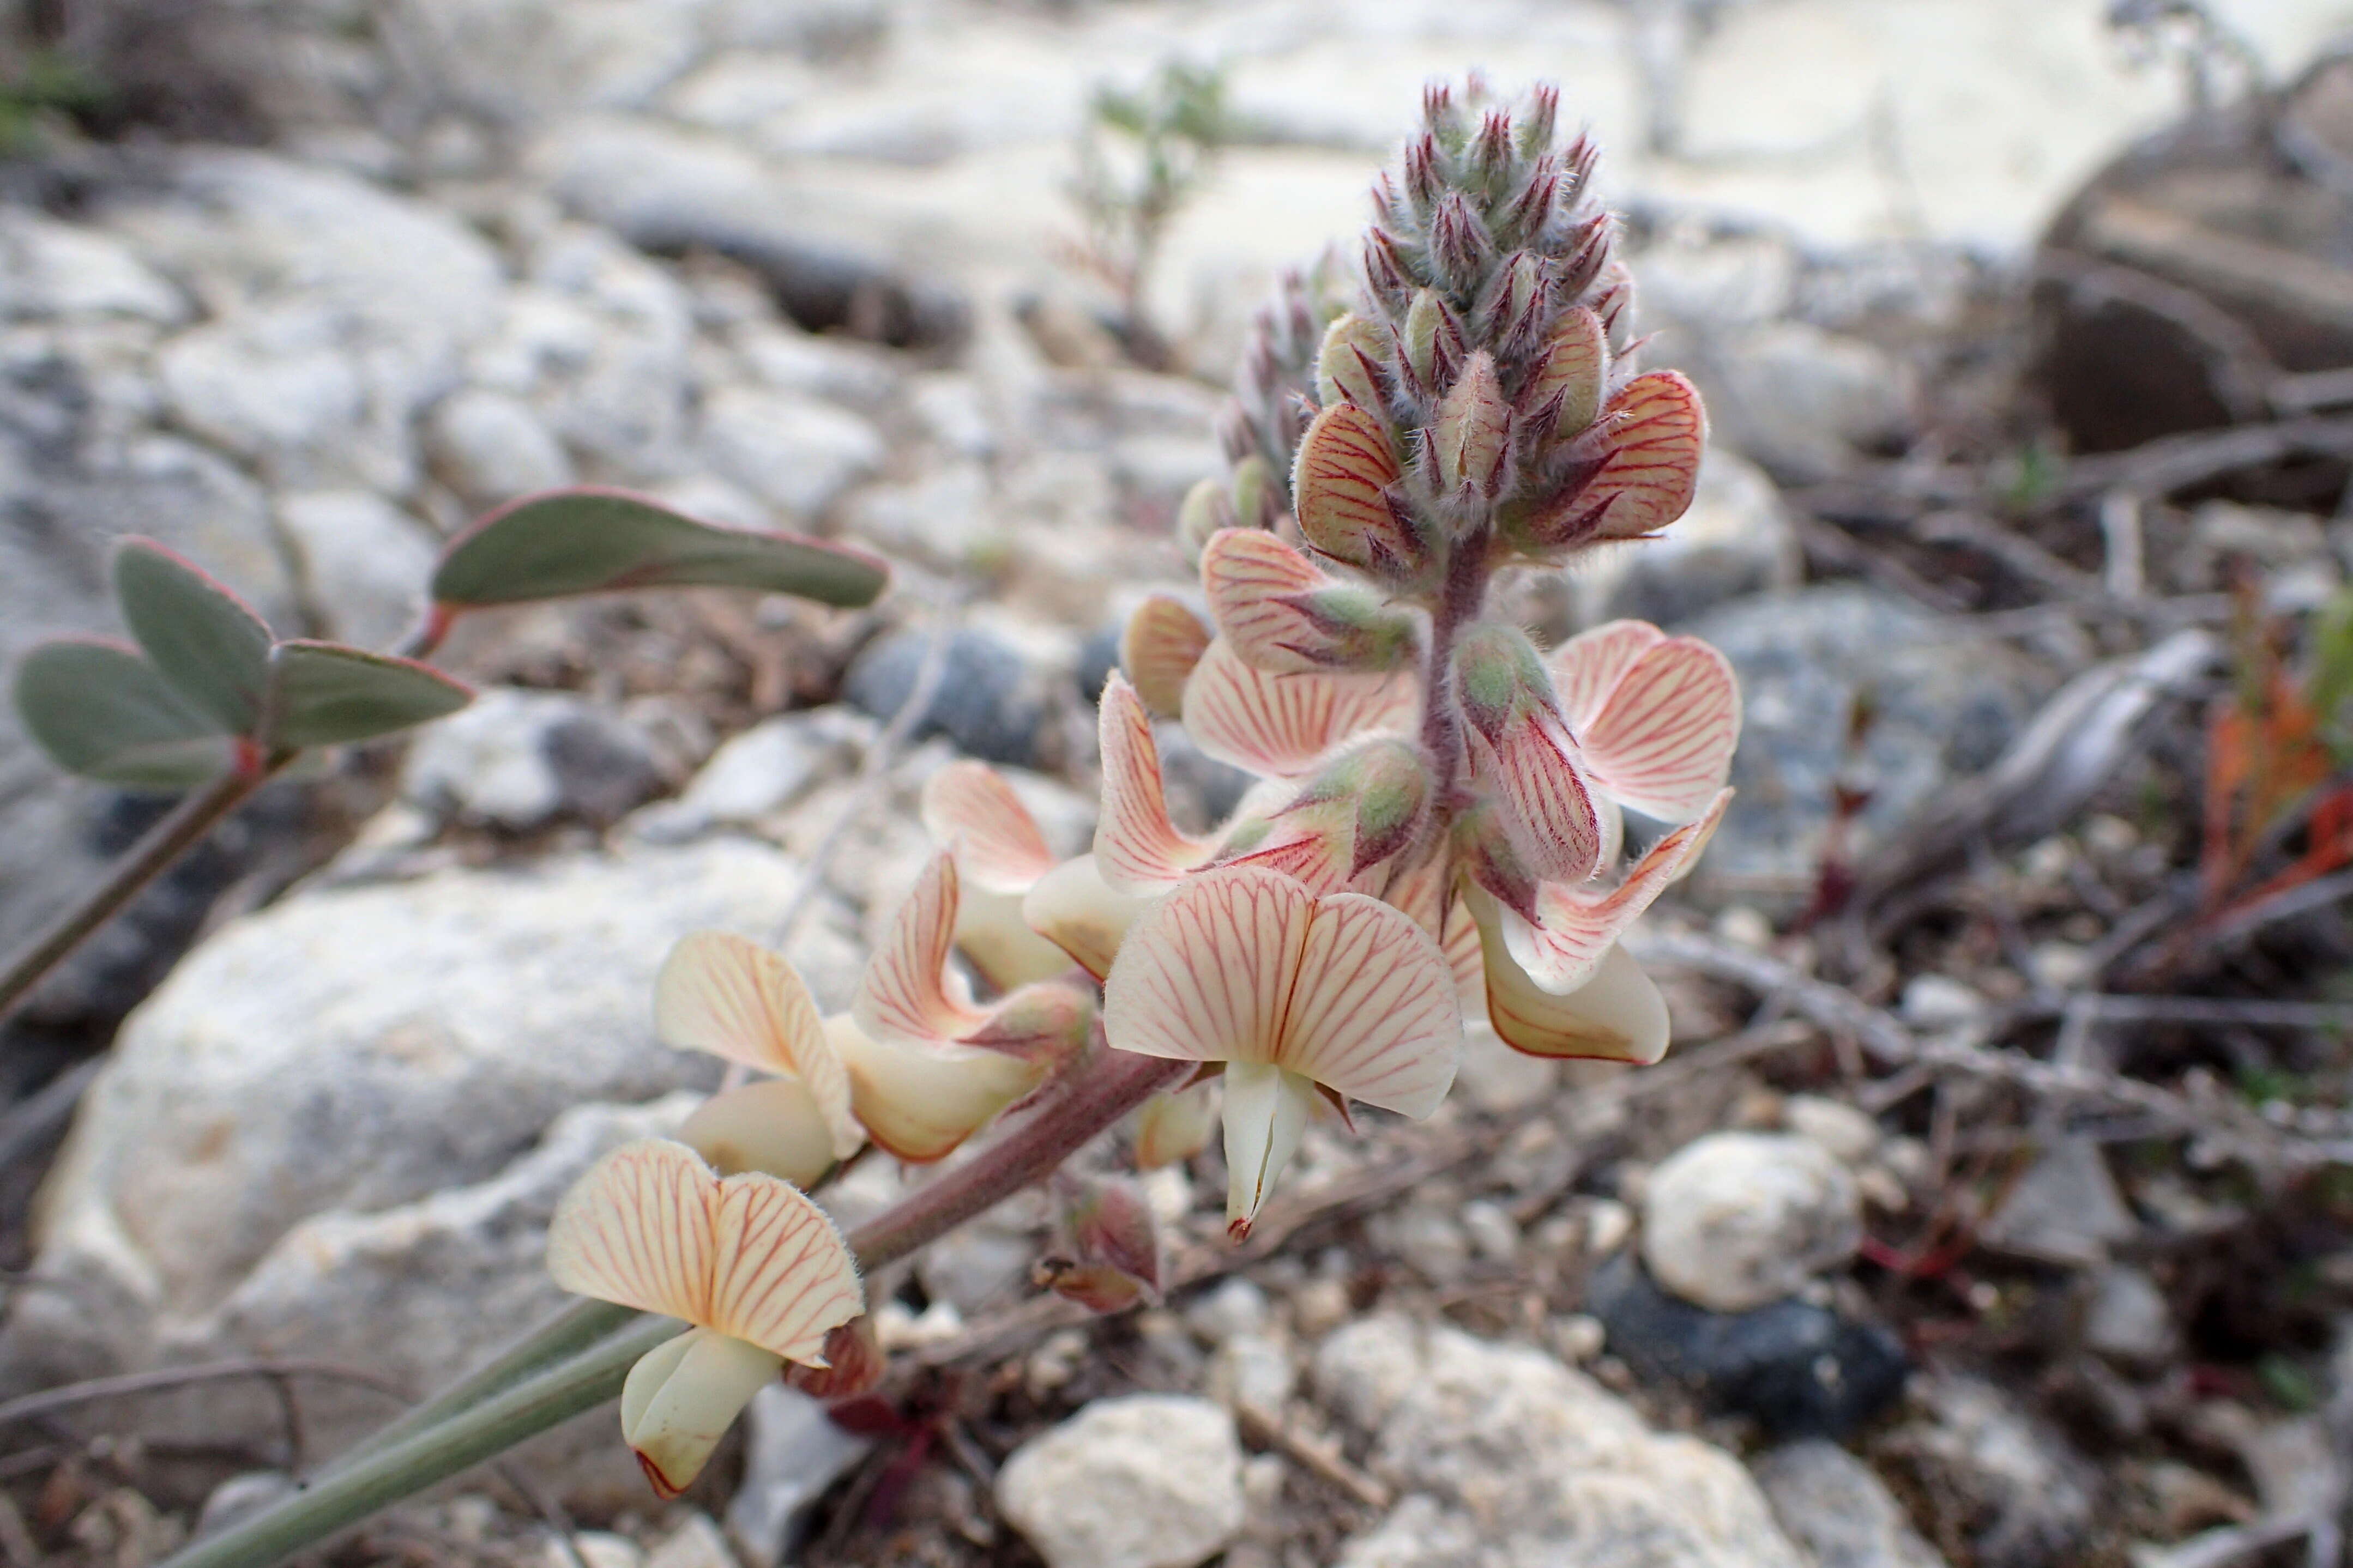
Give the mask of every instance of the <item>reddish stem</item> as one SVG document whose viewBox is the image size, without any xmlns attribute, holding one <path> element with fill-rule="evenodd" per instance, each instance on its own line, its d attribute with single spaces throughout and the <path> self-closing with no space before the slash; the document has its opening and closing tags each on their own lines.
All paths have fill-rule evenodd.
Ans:
<svg viewBox="0 0 2353 1568">
<path fill-rule="evenodd" d="M 1197 1065 L 1105 1048 L 1075 1071 L 1023 1123 L 966 1162 L 944 1173 L 878 1215 L 852 1228 L 847 1238 L 861 1268 L 869 1271 L 905 1256 L 1053 1172 L 1075 1152 L 1161 1089 L 1170 1088 Z"/>
</svg>

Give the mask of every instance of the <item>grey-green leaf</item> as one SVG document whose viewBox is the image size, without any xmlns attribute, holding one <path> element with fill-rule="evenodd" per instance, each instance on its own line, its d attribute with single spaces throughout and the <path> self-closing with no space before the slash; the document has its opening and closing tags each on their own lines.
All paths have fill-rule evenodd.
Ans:
<svg viewBox="0 0 2353 1568">
<path fill-rule="evenodd" d="M 611 489 L 577 489 L 527 498 L 485 518 L 448 545 L 433 576 L 431 592 L 438 605 L 463 608 L 658 586 L 726 586 L 790 594 L 831 605 L 854 607 L 871 603 L 888 583 L 888 566 L 879 559 L 854 549 L 789 533 L 715 527 L 693 520 L 639 496 Z"/>
<path fill-rule="evenodd" d="M 473 694 L 467 687 L 420 663 L 332 643 L 294 640 L 280 644 L 272 656 L 277 687 L 272 746 L 295 748 L 353 742 L 393 733 L 455 712 L 470 703 Z"/>
<path fill-rule="evenodd" d="M 195 710 L 139 652 L 121 643 L 61 638 L 37 645 L 22 658 L 15 679 L 15 701 L 27 731 L 52 760 L 69 772 L 130 788 L 175 790 L 199 785 L 227 771 L 233 764 L 235 742 L 210 718 Z"/>
<path fill-rule="evenodd" d="M 228 734 L 250 735 L 259 722 L 273 637 L 267 626 L 243 601 L 193 564 L 150 540 L 125 540 L 114 559 L 113 584 L 121 615 L 151 664 L 187 702 Z"/>
</svg>

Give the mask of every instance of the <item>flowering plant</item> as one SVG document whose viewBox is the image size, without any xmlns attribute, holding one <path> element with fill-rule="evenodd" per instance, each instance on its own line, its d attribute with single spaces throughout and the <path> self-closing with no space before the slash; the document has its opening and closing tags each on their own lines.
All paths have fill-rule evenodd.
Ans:
<svg viewBox="0 0 2353 1568">
<path fill-rule="evenodd" d="M 1656 1062 L 1669 1044 L 1665 1005 L 1618 938 L 1694 861 L 1724 812 L 1740 707 L 1727 662 L 1705 644 L 1633 621 L 1600 626 L 1546 653 L 1493 606 L 1496 579 L 1664 529 L 1690 504 L 1705 428 L 1698 395 L 1680 374 L 1639 370 L 1632 284 L 1591 186 L 1591 143 L 1557 138 L 1551 89 L 1509 110 L 1477 84 L 1427 93 L 1421 127 L 1377 184 L 1356 301 L 1335 310 L 1295 279 L 1261 317 L 1226 433 L 1231 469 L 1188 497 L 1178 531 L 1200 569 L 1200 600 L 1155 595 L 1134 614 L 1100 705 L 1103 802 L 1091 853 L 1058 863 L 1008 783 L 980 763 L 955 763 L 929 780 L 923 815 L 940 843 L 843 1015 L 826 1018 L 781 958 L 731 936 L 688 936 L 661 970 L 655 1006 L 660 1037 L 766 1075 L 715 1096 L 670 1141 L 625 1146 L 588 1173 L 553 1223 L 549 1263 L 564 1287 L 625 1311 L 589 1307 L 415 1416 L 354 1473 L 432 1453 L 464 1455 L 619 1390 L 624 1433 L 659 1491 L 689 1484 L 751 1393 L 778 1374 L 837 1397 L 881 1376 L 857 1271 L 886 1264 L 1035 1180 L 1132 1113 L 1139 1163 L 1187 1157 L 1222 1122 L 1229 1233 L 1245 1236 L 1314 1117 L 1365 1105 L 1426 1118 L 1446 1096 L 1468 1027 L 1535 1056 Z M 1158 1283 L 1147 1210 L 1102 1185 L 1071 1183 L 1070 1257 L 1042 1276 L 1098 1308 L 1143 1300 Z M 846 1236 L 806 1195 L 867 1141 L 905 1163 L 940 1161 L 1002 1119 L 1002 1132 Z M 1229 822 L 1194 835 L 1170 820 L 1155 718 L 1256 779 Z M 1629 865 L 1629 813 L 1664 829 Z M 185 1563 L 252 1562 L 203 1542 Z"/>
</svg>

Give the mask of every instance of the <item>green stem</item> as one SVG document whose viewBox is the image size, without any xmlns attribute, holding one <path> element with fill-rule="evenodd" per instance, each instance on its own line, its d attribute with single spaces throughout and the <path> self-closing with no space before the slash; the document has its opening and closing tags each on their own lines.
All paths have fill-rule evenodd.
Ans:
<svg viewBox="0 0 2353 1568">
<path fill-rule="evenodd" d="M 617 1395 L 629 1368 L 644 1352 L 681 1331 L 678 1323 L 592 1302 L 571 1310 L 485 1367 L 366 1443 L 301 1494 L 189 1546 L 163 1568 L 264 1568 L 400 1500 Z M 870 1271 L 913 1251 L 1040 1178 L 1145 1100 L 1192 1069 L 1193 1065 L 1103 1049 L 1018 1127 L 971 1161 L 934 1179 L 846 1237 L 862 1268 Z"/>
<path fill-rule="evenodd" d="M 393 1504 L 618 1395 L 629 1369 L 643 1354 L 682 1331 L 673 1319 L 647 1318 L 604 1341 L 578 1358 L 548 1369 L 480 1402 L 437 1426 L 414 1433 L 311 1485 L 302 1493 L 193 1543 L 168 1561 L 167 1568 L 257 1568 L 280 1562 Z"/>
<path fill-rule="evenodd" d="M 110 868 L 103 882 L 0 969 L 0 1020 L 5 1020 L 53 970 L 297 754 L 287 751 L 227 773 L 185 798 Z"/>
<path fill-rule="evenodd" d="M 639 1318 L 636 1310 L 598 1300 L 584 1300 L 572 1303 L 561 1314 L 512 1343 L 502 1352 L 433 1398 L 401 1415 L 338 1457 L 329 1469 L 331 1474 L 476 1406 L 556 1363 L 586 1352 Z"/>
</svg>

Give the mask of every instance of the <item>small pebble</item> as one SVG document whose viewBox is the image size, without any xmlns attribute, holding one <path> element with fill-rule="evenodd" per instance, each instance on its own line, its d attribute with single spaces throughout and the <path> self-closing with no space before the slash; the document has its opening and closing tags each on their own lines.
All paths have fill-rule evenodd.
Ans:
<svg viewBox="0 0 2353 1568">
<path fill-rule="evenodd" d="M 1548 1325 L 1552 1349 L 1566 1362 L 1577 1365 L 1590 1361 L 1600 1354 L 1606 1344 L 1606 1331 L 1599 1319 L 1586 1313 L 1572 1313 L 1553 1319 Z"/>
<path fill-rule="evenodd" d="M 1754 951 L 1763 951 L 1772 944 L 1774 934 L 1771 923 L 1758 910 L 1746 905 L 1731 905 L 1719 913 L 1713 923 L 1715 933 L 1725 942 Z"/>
<path fill-rule="evenodd" d="M 1590 1202 L 1585 1212 L 1585 1236 L 1588 1251 L 1596 1257 L 1613 1252 L 1625 1243 L 1633 1229 L 1633 1212 L 1628 1205 L 1612 1199 L 1599 1198 Z"/>
<path fill-rule="evenodd" d="M 1294 1321 L 1301 1335 L 1317 1339 L 1337 1328 L 1351 1317 L 1352 1306 L 1346 1288 L 1341 1280 L 1325 1276 L 1308 1279 L 1291 1298 Z"/>
<path fill-rule="evenodd" d="M 1487 1261 L 1507 1266 L 1516 1258 L 1521 1237 L 1519 1227 L 1502 1205 L 1482 1199 L 1466 1205 L 1461 1214 L 1461 1226 L 1480 1257 Z"/>
<path fill-rule="evenodd" d="M 1789 1131 L 1816 1143 L 1850 1166 L 1856 1165 L 1870 1156 L 1880 1142 L 1881 1132 L 1875 1119 L 1845 1102 L 1820 1096 L 1798 1095 L 1788 1097 L 1783 1105 L 1783 1121 Z"/>
</svg>

